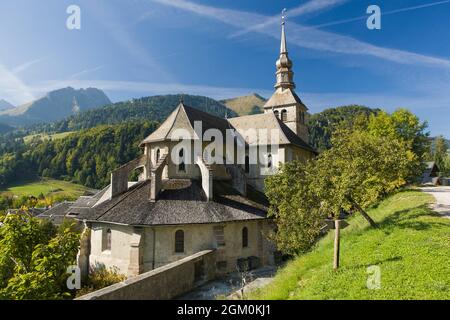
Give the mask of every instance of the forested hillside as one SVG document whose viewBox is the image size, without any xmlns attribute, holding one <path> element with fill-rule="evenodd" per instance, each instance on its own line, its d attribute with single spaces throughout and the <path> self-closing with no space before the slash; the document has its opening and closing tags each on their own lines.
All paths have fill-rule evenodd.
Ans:
<svg viewBox="0 0 450 320">
<path fill-rule="evenodd" d="M 55 123 L 36 126 L 30 129 L 17 130 L 0 136 L 0 187 L 21 179 L 41 176 L 69 180 L 94 188 L 101 188 L 108 184 L 110 171 L 139 155 L 138 145 L 141 139 L 153 131 L 174 109 L 179 103 L 179 95 L 169 95 L 135 99 L 84 112 Z M 366 117 L 379 111 L 359 106 L 347 106 L 327 110 L 309 117 L 311 141 L 314 147 L 321 151 L 330 147 L 331 134 L 342 123 L 350 127 L 359 115 Z M 186 104 L 219 116 L 235 116 L 236 114 L 215 100 L 200 96 L 185 95 L 184 100 Z M 46 140 L 36 134 L 34 138 L 28 134 L 64 132 L 76 131 L 58 139 L 52 139 L 50 135 Z"/>
<path fill-rule="evenodd" d="M 13 181 L 38 176 L 48 177 L 71 180 L 92 188 L 102 188 L 108 184 L 110 172 L 119 166 L 137 157 L 141 152 L 138 146 L 140 141 L 157 128 L 158 122 L 141 120 L 115 125 L 104 125 L 74 133 L 62 139 L 54 140 L 47 140 L 35 139 L 25 147 L 19 148 L 14 152 L 4 154 L 0 158 L 0 185 L 5 185 Z"/>
<path fill-rule="evenodd" d="M 146 97 L 117 103 L 100 108 L 79 113 L 66 119 L 49 124 L 42 124 L 16 130 L 0 136 L 0 187 L 15 181 L 40 176 L 69 180 L 94 188 L 103 188 L 109 181 L 109 172 L 139 155 L 138 144 L 144 137 L 152 132 L 178 105 L 180 101 L 180 95 L 167 95 L 161 96 Z M 228 116 L 233 117 L 236 113 L 215 100 L 202 96 L 183 95 L 183 99 L 186 104 L 203 111 L 208 112 L 220 117 Z M 76 131 L 59 139 L 51 139 L 52 135 L 42 138 L 43 134 L 50 134 Z"/>
<path fill-rule="evenodd" d="M 58 132 L 75 131 L 94 127 L 100 125 L 109 124 L 107 125 L 122 123 L 126 121 L 146 120 L 162 122 L 179 105 L 180 99 L 180 95 L 163 95 L 159 96 L 144 97 L 116 103 L 100 108 L 83 112 L 52 124 L 33 126 L 30 131 L 39 133 L 44 132 Z M 229 117 L 238 116 L 235 112 L 229 109 L 221 103 L 213 99 L 202 96 L 183 95 L 183 100 L 187 105 L 223 118 L 227 115 Z"/>
<path fill-rule="evenodd" d="M 377 114 L 381 109 L 372 109 L 364 106 L 354 105 L 345 106 L 327 109 L 317 114 L 310 115 L 308 119 L 308 123 L 310 138 L 310 142 L 318 151 L 322 151 L 331 148 L 331 137 L 333 133 L 339 126 L 343 125 L 351 128 L 356 120 L 360 117 L 367 118 L 372 114 Z"/>
</svg>

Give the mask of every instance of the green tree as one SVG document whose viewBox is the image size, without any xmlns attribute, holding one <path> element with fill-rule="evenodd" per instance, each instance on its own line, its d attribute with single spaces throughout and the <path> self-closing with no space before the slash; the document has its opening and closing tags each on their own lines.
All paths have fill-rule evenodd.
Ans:
<svg viewBox="0 0 450 320">
<path fill-rule="evenodd" d="M 333 148 L 322 153 L 317 159 L 314 173 L 316 177 L 310 186 L 320 199 L 321 209 L 336 217 L 343 210 L 347 211 L 358 210 L 373 227 L 375 224 L 366 213 L 364 209 L 373 204 L 389 193 L 406 184 L 411 168 L 420 163 L 419 159 L 404 141 L 393 138 L 375 136 L 366 131 L 341 131 L 333 137 Z"/>
<path fill-rule="evenodd" d="M 390 114 L 385 112 L 381 112 L 376 115 L 371 115 L 368 126 L 368 130 L 370 134 L 379 137 L 383 137 L 400 140 L 406 144 L 406 147 L 410 149 L 417 156 L 419 161 L 412 163 L 408 176 L 409 180 L 413 180 L 423 172 L 424 166 L 428 151 L 430 147 L 429 134 L 426 130 L 427 126 L 428 126 L 426 122 L 420 122 L 419 118 L 408 110 L 406 109 L 399 109 Z"/>
<path fill-rule="evenodd" d="M 435 141 L 434 160 L 442 172 L 446 172 L 447 170 L 448 155 L 447 151 L 449 148 L 443 136 L 438 136 Z"/>
<path fill-rule="evenodd" d="M 279 249 L 287 253 L 304 252 L 310 248 L 320 233 L 320 227 L 324 224 L 323 219 L 329 215 L 337 219 L 342 211 L 353 212 L 359 212 L 374 228 L 376 224 L 366 212 L 366 208 L 374 204 L 386 195 L 407 183 L 407 177 L 410 172 L 410 168 L 420 162 L 416 154 L 412 151 L 404 140 L 373 135 L 369 131 L 341 129 L 336 132 L 332 140 L 332 147 L 322 153 L 315 159 L 305 164 L 298 162 L 284 164 L 279 173 L 269 178 L 266 183 L 266 193 L 270 202 L 269 215 L 274 217 L 277 225 L 276 232 L 271 236 L 276 242 Z"/>
<path fill-rule="evenodd" d="M 3 220 L 3 224 L 0 230 L 0 298 L 7 299 L 58 299 L 71 296 L 64 284 L 67 278 L 66 271 L 68 266 L 75 264 L 79 243 L 79 235 L 69 226 L 58 232 L 50 222 L 34 218 L 23 208 L 23 213 L 7 215 Z"/>
<path fill-rule="evenodd" d="M 337 129 L 344 128 L 352 128 L 356 125 L 360 125 L 362 121 L 366 126 L 370 115 L 376 115 L 380 110 L 357 105 L 351 105 L 349 106 L 345 106 L 327 109 L 319 113 L 309 116 L 307 121 L 310 138 L 310 142 L 319 152 L 331 148 L 332 144 L 331 138 Z"/>
<path fill-rule="evenodd" d="M 315 162 L 304 163 L 299 161 L 292 161 L 284 164 L 278 174 L 268 177 L 265 183 L 266 194 L 270 202 L 269 213 L 269 217 L 274 218 L 277 226 L 276 231 L 269 235 L 275 242 L 278 248 L 284 252 L 290 254 L 294 254 L 307 251 L 315 242 L 319 234 L 325 215 L 317 204 L 321 201 L 310 187 L 314 178 L 314 172 Z"/>
</svg>

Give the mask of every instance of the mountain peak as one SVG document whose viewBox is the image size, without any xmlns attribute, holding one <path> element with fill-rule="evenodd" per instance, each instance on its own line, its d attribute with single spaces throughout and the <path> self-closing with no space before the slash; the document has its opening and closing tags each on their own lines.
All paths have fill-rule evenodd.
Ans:
<svg viewBox="0 0 450 320">
<path fill-rule="evenodd" d="M 0 99 L 0 111 L 9 110 L 9 109 L 13 109 L 15 107 L 12 104 L 7 101 L 3 99 Z"/>
<path fill-rule="evenodd" d="M 79 89 L 75 89 L 71 87 L 67 87 L 48 92 L 44 97 L 15 108 L 0 111 L 0 121 L 6 124 L 15 126 L 19 126 L 37 123 L 42 123 L 60 120 L 81 111 L 92 109 L 106 105 L 111 104 L 110 100 L 102 90 L 95 88 Z"/>
</svg>

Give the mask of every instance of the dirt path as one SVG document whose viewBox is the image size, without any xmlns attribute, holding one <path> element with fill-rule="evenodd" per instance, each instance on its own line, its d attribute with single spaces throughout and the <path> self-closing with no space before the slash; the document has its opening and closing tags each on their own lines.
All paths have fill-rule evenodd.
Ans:
<svg viewBox="0 0 450 320">
<path fill-rule="evenodd" d="M 450 187 L 446 186 L 447 187 L 425 187 L 421 188 L 421 190 L 434 196 L 436 200 L 436 204 L 434 204 L 433 209 L 437 212 L 441 214 L 445 217 L 449 219 L 450 219 Z"/>
</svg>

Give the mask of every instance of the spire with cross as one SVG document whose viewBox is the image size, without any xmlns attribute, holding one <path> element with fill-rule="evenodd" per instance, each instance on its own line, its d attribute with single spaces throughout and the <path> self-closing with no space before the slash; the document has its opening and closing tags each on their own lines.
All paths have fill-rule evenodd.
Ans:
<svg viewBox="0 0 450 320">
<path fill-rule="evenodd" d="M 277 70 L 276 75 L 277 82 L 276 83 L 275 88 L 283 88 L 281 89 L 290 88 L 295 88 L 295 85 L 293 81 L 292 62 L 288 56 L 286 36 L 285 28 L 286 20 L 286 9 L 282 9 L 281 26 L 281 35 L 280 54 L 279 58 L 276 63 Z"/>
</svg>

